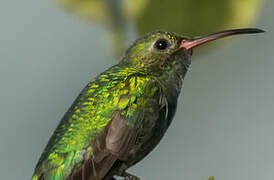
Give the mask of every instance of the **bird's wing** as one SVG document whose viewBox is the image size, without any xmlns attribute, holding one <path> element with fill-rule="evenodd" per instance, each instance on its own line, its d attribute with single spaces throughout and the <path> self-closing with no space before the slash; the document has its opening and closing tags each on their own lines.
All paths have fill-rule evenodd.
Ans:
<svg viewBox="0 0 274 180">
<path fill-rule="evenodd" d="M 33 176 L 32 180 L 53 180 L 62 180 L 80 173 L 84 174 L 89 173 L 87 177 L 94 175 L 100 177 L 106 175 L 116 160 L 125 160 L 128 156 L 127 150 L 131 148 L 136 136 L 136 126 L 128 122 L 134 122 L 138 125 L 144 116 L 143 108 L 145 109 L 144 104 L 150 104 L 146 102 L 158 89 L 153 86 L 148 86 L 150 79 L 146 77 L 133 77 L 122 80 L 107 76 L 103 74 L 90 83 L 86 87 L 77 98 L 71 107 L 65 115 L 55 131 L 41 157 L 38 163 Z M 92 168 L 93 163 L 97 166 L 93 166 L 96 171 L 82 171 L 88 167 Z M 155 113 L 149 113 L 152 115 Z"/>
<path fill-rule="evenodd" d="M 90 158 L 85 162 L 83 166 L 78 173 L 74 173 L 73 179 L 78 179 L 83 176 L 87 177 L 91 179 L 101 179 L 108 175 L 116 162 L 126 162 L 131 155 L 134 155 L 136 148 L 134 147 L 138 146 L 137 140 L 139 137 L 141 130 L 142 122 L 145 116 L 151 116 L 151 119 L 157 119 L 159 114 L 153 111 L 155 109 L 158 111 L 157 107 L 161 108 L 163 102 L 161 101 L 159 102 L 155 96 L 159 96 L 158 89 L 155 85 L 150 83 L 144 86 L 143 87 L 144 79 L 135 77 L 130 80 L 132 85 L 130 88 L 129 92 L 123 95 L 119 98 L 118 102 L 120 102 L 120 108 L 114 111 L 110 122 L 100 132 L 93 140 L 92 146 L 92 154 Z M 143 83 L 137 82 L 135 81 L 142 81 Z M 137 89 L 140 92 L 136 92 Z M 156 106 L 156 108 L 151 108 Z"/>
<path fill-rule="evenodd" d="M 133 147 L 135 144 L 138 131 L 136 128 L 131 127 L 126 124 L 126 120 L 124 118 L 120 113 L 121 112 L 116 111 L 113 116 L 111 121 L 101 132 L 98 136 L 94 139 L 92 147 L 93 150 L 91 158 L 87 160 L 80 171 L 74 175 L 73 179 L 80 179 L 79 177 L 83 178 L 83 177 L 91 179 L 102 179 L 107 175 L 114 164 L 117 160 L 122 161 L 126 161 L 132 152 Z"/>
</svg>

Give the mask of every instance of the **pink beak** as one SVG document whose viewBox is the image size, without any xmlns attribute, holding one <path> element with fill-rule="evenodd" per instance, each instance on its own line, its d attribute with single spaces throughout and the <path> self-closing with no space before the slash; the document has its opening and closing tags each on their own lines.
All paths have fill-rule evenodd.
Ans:
<svg viewBox="0 0 274 180">
<path fill-rule="evenodd" d="M 191 49 L 195 47 L 211 41 L 226 37 L 234 35 L 243 34 L 261 33 L 265 32 L 264 31 L 260 29 L 252 28 L 245 28 L 243 29 L 236 29 L 223 31 L 215 33 L 202 37 L 191 39 L 183 39 L 179 48 L 184 48 L 187 50 Z"/>
</svg>

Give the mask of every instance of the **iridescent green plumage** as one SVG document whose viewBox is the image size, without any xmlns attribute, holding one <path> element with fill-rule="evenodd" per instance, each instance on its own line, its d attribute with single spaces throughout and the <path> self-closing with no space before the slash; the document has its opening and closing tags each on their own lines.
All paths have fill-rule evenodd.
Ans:
<svg viewBox="0 0 274 180">
<path fill-rule="evenodd" d="M 126 72 L 118 72 L 121 76 L 115 74 L 114 76 L 110 74 L 103 74 L 89 83 L 86 88 L 85 88 L 64 117 L 48 145 L 40 161 L 45 164 L 45 159 L 47 162 L 45 168 L 52 167 L 57 167 L 53 172 L 55 176 L 60 174 L 60 177 L 64 176 L 68 176 L 67 168 L 73 167 L 82 161 L 84 150 L 88 157 L 92 152 L 91 143 L 96 135 L 108 124 L 116 110 L 119 110 L 124 116 L 131 117 L 138 110 L 136 105 L 141 106 L 147 100 L 139 98 L 144 92 L 148 95 L 154 96 L 154 93 L 158 90 L 157 87 L 152 87 L 152 91 L 148 92 L 149 91 L 143 87 L 148 87 L 149 78 L 143 77 L 129 77 L 121 75 Z M 137 122 L 129 122 L 129 125 L 138 124 Z M 120 67 L 114 67 L 110 72 L 115 69 Z"/>
<path fill-rule="evenodd" d="M 204 43 L 206 39 L 199 39 L 192 41 L 172 33 L 162 32 L 159 31 L 145 35 L 136 41 L 127 51 L 123 59 L 116 65 L 110 68 L 88 83 L 64 116 L 54 133 L 44 151 L 36 167 L 32 180 L 86 180 L 90 179 L 101 180 L 101 179 L 108 180 L 117 175 L 125 177 L 129 175 L 125 170 L 146 156 L 159 142 L 165 133 L 170 124 L 176 109 L 178 96 L 181 90 L 183 79 L 188 69 L 192 52 L 191 48 L 195 45 Z M 223 37 L 228 35 L 228 33 L 235 34 L 236 31 L 218 33 L 218 37 Z M 246 29 L 245 31 L 255 33 L 254 29 Z M 210 40 L 214 39 L 215 35 L 210 35 Z"/>
<path fill-rule="evenodd" d="M 178 94 L 180 91 L 182 78 L 189 64 L 187 53 L 180 53 L 172 58 L 169 63 L 164 59 L 171 57 L 178 48 L 181 39 L 177 36 L 173 34 L 161 32 L 156 32 L 143 37 L 139 40 L 129 49 L 121 62 L 107 70 L 89 83 L 82 91 L 63 118 L 51 138 L 40 159 L 34 173 L 33 179 L 40 179 L 53 180 L 65 179 L 72 176 L 81 170 L 84 159 L 87 160 L 93 156 L 93 143 L 96 137 L 110 122 L 117 111 L 125 120 L 128 127 L 136 129 L 141 132 L 135 140 L 138 147 L 133 147 L 144 151 L 140 154 L 136 153 L 135 157 L 131 159 L 129 165 L 134 164 L 146 154 L 151 151 L 161 138 L 167 128 L 174 113 Z M 167 38 L 172 46 L 174 46 L 173 50 L 167 51 L 164 56 L 162 52 L 149 53 L 149 49 L 158 38 Z M 175 94 L 169 96 L 164 94 L 168 89 L 168 84 L 172 85 Z M 169 108 L 175 108 L 171 110 L 167 109 L 167 98 L 174 98 L 174 102 L 171 103 Z M 158 136 L 153 144 L 150 139 L 156 134 Z M 157 127 L 159 132 L 153 134 L 153 129 Z M 167 117 L 169 120 L 161 124 L 157 121 L 164 121 Z M 147 142 L 152 145 L 151 148 L 145 147 Z M 186 57 L 186 61 L 181 61 L 182 57 Z M 158 57 L 158 62 L 153 58 Z M 140 144 L 136 142 L 140 141 Z"/>
</svg>

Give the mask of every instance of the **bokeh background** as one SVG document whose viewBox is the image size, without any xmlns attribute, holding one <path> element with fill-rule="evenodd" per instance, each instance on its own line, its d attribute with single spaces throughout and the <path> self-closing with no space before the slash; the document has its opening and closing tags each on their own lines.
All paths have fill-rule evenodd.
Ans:
<svg viewBox="0 0 274 180">
<path fill-rule="evenodd" d="M 244 4 L 237 12 L 239 17 L 244 16 L 244 12 L 256 12 L 256 16 L 250 15 L 251 19 L 238 24 L 231 24 L 229 26 L 240 27 L 253 23 L 252 27 L 258 27 L 267 30 L 265 34 L 241 36 L 232 38 L 228 41 L 222 41 L 210 46 L 209 50 L 205 47 L 194 52 L 192 67 L 186 77 L 182 94 L 179 99 L 177 113 L 173 122 L 166 135 L 157 148 L 145 159 L 129 170 L 146 180 L 164 179 L 206 180 L 208 176 L 214 175 L 217 180 L 243 180 L 274 179 L 274 95 L 273 71 L 274 63 L 274 25 L 273 21 L 274 9 L 272 0 L 265 0 L 264 3 Z M 110 66 L 116 63 L 122 49 L 135 39 L 136 35 L 156 27 L 149 23 L 152 11 L 141 12 L 145 15 L 127 20 L 128 26 L 121 31 L 114 28 L 118 26 L 104 22 L 104 18 L 97 21 L 84 15 L 84 20 L 64 11 L 51 1 L 41 1 L 33 0 L 23 1 L 16 0 L 3 2 L 0 7 L 0 114 L 0 167 L 1 179 L 10 180 L 29 180 L 39 157 L 49 138 L 63 115 L 81 90 L 89 80 Z M 190 28 L 183 22 L 193 20 L 183 13 L 183 17 L 168 22 L 173 23 L 169 28 L 173 31 L 179 31 L 174 22 L 180 22 L 179 29 L 185 26 L 186 35 L 197 35 L 211 30 L 214 24 L 210 21 L 207 27 L 198 26 Z M 163 9 L 154 13 L 168 12 L 175 13 L 171 9 Z M 224 26 L 218 25 L 215 30 L 221 30 Z M 156 25 L 166 21 L 154 22 Z M 126 38 L 119 36 L 120 31 Z M 221 16 L 222 10 L 216 13 Z M 116 32 L 112 36 L 110 32 Z"/>
</svg>

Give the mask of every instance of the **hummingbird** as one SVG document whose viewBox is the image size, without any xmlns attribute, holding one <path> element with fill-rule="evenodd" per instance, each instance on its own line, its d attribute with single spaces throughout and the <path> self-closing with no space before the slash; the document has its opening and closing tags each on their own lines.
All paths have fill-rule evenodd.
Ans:
<svg viewBox="0 0 274 180">
<path fill-rule="evenodd" d="M 255 33 L 261 33 L 265 31 L 254 28 L 245 28 L 223 31 L 196 38 L 189 38 L 174 33 L 162 31 L 155 31 L 144 35 L 135 41 L 127 50 L 119 63 L 111 67 L 90 81 L 82 91 L 65 114 L 51 137 L 40 158 L 35 169 L 31 180 L 114 180 L 116 176 L 124 177 L 127 180 L 138 180 L 138 177 L 126 171 L 127 169 L 137 163 L 150 153 L 158 144 L 166 132 L 171 123 L 176 111 L 177 101 L 183 85 L 184 78 L 190 66 L 193 48 L 208 42 L 225 37 L 233 35 Z"/>
</svg>

